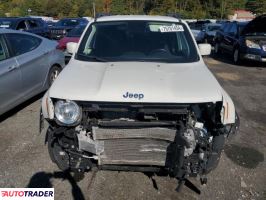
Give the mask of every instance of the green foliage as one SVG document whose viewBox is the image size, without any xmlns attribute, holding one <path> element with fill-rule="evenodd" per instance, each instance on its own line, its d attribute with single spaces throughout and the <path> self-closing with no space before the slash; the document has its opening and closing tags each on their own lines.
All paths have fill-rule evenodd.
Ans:
<svg viewBox="0 0 266 200">
<path fill-rule="evenodd" d="M 18 7 L 14 7 L 16 8 L 12 8 L 10 11 L 10 15 L 13 16 L 22 16 L 24 13 L 22 9 Z"/>
<path fill-rule="evenodd" d="M 260 14 L 266 11 L 266 0 L 0 0 L 0 16 L 4 16 L 6 12 L 13 16 L 25 15 L 29 14 L 34 15 L 42 15 L 56 17 L 64 17 L 93 16 L 93 2 L 96 6 L 96 12 L 101 13 L 124 14 L 138 14 L 165 15 L 171 13 L 179 13 L 185 18 L 224 18 L 234 10 L 237 9 L 247 9 L 255 13 Z M 29 7 L 33 12 L 28 13 Z"/>
<path fill-rule="evenodd" d="M 266 0 L 248 0 L 246 4 L 246 8 L 251 11 L 255 13 L 260 14 L 266 13 Z"/>
</svg>

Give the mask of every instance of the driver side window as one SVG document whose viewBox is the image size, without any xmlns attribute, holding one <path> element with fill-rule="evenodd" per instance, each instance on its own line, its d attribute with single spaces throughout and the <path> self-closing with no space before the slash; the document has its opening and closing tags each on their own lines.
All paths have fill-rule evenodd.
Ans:
<svg viewBox="0 0 266 200">
<path fill-rule="evenodd" d="M 37 21 L 33 20 L 29 20 L 28 23 L 30 27 L 30 29 L 35 29 L 39 27 Z"/>
<path fill-rule="evenodd" d="M 7 47 L 5 42 L 2 36 L 0 36 L 0 61 L 4 60 L 8 58 L 9 58 Z"/>
<path fill-rule="evenodd" d="M 32 51 L 38 47 L 41 43 L 42 41 L 40 38 L 29 35 L 23 34 L 11 33 L 9 33 L 5 35 L 12 48 L 13 52 L 15 56 L 18 56 L 25 53 Z"/>
<path fill-rule="evenodd" d="M 232 24 L 231 29 L 230 27 L 229 33 L 236 35 L 237 33 L 237 26 L 234 22 L 234 24 Z"/>
<path fill-rule="evenodd" d="M 16 30 L 26 30 L 27 29 L 26 22 L 24 19 L 23 21 L 19 22 L 18 26 L 17 26 Z"/>
</svg>

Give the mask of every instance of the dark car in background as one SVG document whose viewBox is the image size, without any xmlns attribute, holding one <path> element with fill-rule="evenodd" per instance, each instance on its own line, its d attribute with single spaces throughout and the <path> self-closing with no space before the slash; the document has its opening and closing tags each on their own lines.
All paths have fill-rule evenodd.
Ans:
<svg viewBox="0 0 266 200">
<path fill-rule="evenodd" d="M 266 15 L 262 15 L 249 22 L 227 22 L 223 24 L 221 30 L 216 33 L 215 40 L 215 53 L 217 54 L 221 52 L 229 53 L 232 57 L 234 64 L 238 64 L 244 59 L 262 62 L 266 62 Z"/>
<path fill-rule="evenodd" d="M 203 41 L 206 43 L 208 43 L 212 45 L 214 44 L 214 38 L 216 34 L 217 31 L 220 30 L 221 26 L 221 24 L 215 23 L 208 23 L 207 25 L 206 23 L 202 31 L 203 33 Z"/>
<path fill-rule="evenodd" d="M 50 27 L 54 27 L 56 23 L 57 22 L 50 21 L 46 21 L 47 26 Z"/>
<path fill-rule="evenodd" d="M 65 18 L 60 20 L 54 25 L 56 26 L 50 27 L 50 39 L 54 39 L 58 40 L 62 38 L 67 35 L 67 33 L 77 26 L 80 25 L 87 25 L 88 21 L 84 18 Z"/>
<path fill-rule="evenodd" d="M 7 17 L 5 18 L 0 18 L 0 28 L 2 28 L 18 30 L 26 31 L 31 33 L 36 34 L 40 36 L 47 37 L 49 36 L 49 30 L 47 24 L 40 18 L 22 17 Z"/>
<path fill-rule="evenodd" d="M 211 21 L 209 20 L 199 20 L 195 22 L 192 22 L 188 23 L 189 26 L 195 39 L 198 43 L 200 43 L 204 42 L 204 38 L 205 34 L 204 35 L 203 30 L 206 24 L 211 23 Z"/>
<path fill-rule="evenodd" d="M 72 55 L 73 54 L 69 54 L 66 49 L 68 41 L 69 42 L 73 42 L 78 43 L 81 36 L 83 32 L 86 27 L 86 25 L 81 25 L 77 26 L 69 32 L 68 31 L 67 35 L 58 41 L 57 49 L 58 49 L 64 52 L 65 56 L 65 62 L 68 63 Z"/>
</svg>

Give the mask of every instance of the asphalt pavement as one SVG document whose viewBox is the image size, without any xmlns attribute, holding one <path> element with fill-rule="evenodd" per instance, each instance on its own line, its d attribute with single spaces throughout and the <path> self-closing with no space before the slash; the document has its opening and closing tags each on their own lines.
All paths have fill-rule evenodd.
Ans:
<svg viewBox="0 0 266 200">
<path fill-rule="evenodd" d="M 234 199 L 239 200 L 250 199 L 266 199 L 266 164 L 265 160 L 266 148 L 266 66 L 258 63 L 252 63 L 246 62 L 241 66 L 236 66 L 230 63 L 230 58 L 224 57 L 220 58 L 212 57 L 206 57 L 205 60 L 209 68 L 215 75 L 221 84 L 230 95 L 234 101 L 238 112 L 240 116 L 241 124 L 239 133 L 227 142 L 218 167 L 208 175 L 208 180 L 207 185 L 201 185 L 197 178 L 189 179 L 198 186 L 202 192 L 200 196 L 185 186 L 179 194 L 175 190 L 177 185 L 177 181 L 168 177 L 164 177 L 156 176 L 151 178 L 141 173 L 129 172 L 93 171 L 86 174 L 83 180 L 77 183 L 72 177 L 66 177 L 51 161 L 44 143 L 45 137 L 45 133 L 39 134 L 38 127 L 41 94 L 6 114 L 0 117 L 0 187 L 55 187 L 55 200 L 77 200 L 88 199 L 92 200 L 121 199 L 162 199 L 166 200 L 197 199 L 211 200 L 216 199 Z"/>
</svg>

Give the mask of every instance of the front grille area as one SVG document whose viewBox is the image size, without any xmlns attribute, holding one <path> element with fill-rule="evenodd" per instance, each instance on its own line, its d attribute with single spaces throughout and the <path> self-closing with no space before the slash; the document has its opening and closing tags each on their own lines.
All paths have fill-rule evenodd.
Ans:
<svg viewBox="0 0 266 200">
<path fill-rule="evenodd" d="M 166 159 L 169 145 L 175 140 L 177 124 L 180 121 L 186 121 L 188 116 L 188 105 L 154 104 L 120 103 L 102 103 L 92 104 L 79 102 L 79 104 L 82 108 L 83 112 L 83 122 L 82 126 L 89 130 L 90 134 L 90 139 L 83 138 L 78 136 L 81 141 L 79 143 L 81 149 L 92 153 L 98 155 L 98 165 L 122 165 L 165 166 Z M 90 144 L 83 143 L 82 140 L 90 142 Z"/>
<path fill-rule="evenodd" d="M 58 35 L 56 34 L 60 35 L 63 34 L 63 30 L 59 29 L 57 29 L 59 30 L 55 29 L 50 31 L 52 35 L 53 34 Z"/>
<path fill-rule="evenodd" d="M 109 121 L 107 120 L 128 119 L 144 122 L 144 121 L 148 122 L 159 121 L 176 121 L 182 117 L 186 117 L 188 112 L 188 105 L 184 105 L 180 104 L 179 105 L 163 104 L 148 104 L 126 103 L 103 103 L 91 104 L 79 102 L 80 106 L 81 106 L 83 111 L 88 118 L 93 119 L 100 120 L 104 120 Z"/>
<path fill-rule="evenodd" d="M 151 128 L 129 129 L 119 129 L 97 128 L 93 127 L 93 139 L 103 144 L 103 151 L 100 153 L 98 163 L 100 165 L 112 164 L 117 165 L 148 165 L 165 166 L 165 164 L 167 153 L 167 149 L 170 143 L 174 141 L 176 133 L 176 129 L 164 128 Z"/>
</svg>

